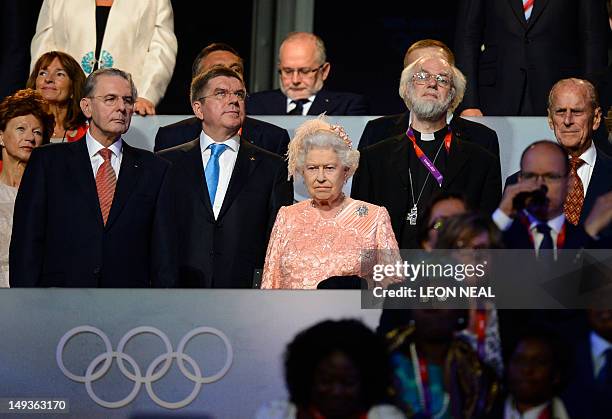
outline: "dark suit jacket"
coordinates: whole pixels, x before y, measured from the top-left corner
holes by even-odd
[[[485,115],[518,115],[525,79],[527,81],[535,115],[545,115],[548,93],[553,84],[560,79],[570,77],[583,77],[605,68],[607,61],[607,27],[605,2],[598,0],[535,0],[530,20],[526,22],[521,0],[460,0],[458,9],[454,50],[458,66],[466,76],[468,88],[462,104],[467,108],[480,108]],[[482,44],[486,48],[481,52]]]
[[[362,134],[358,147],[359,150],[388,138],[406,133],[409,126],[410,111],[407,111],[401,114],[385,116],[368,121]],[[462,140],[472,142],[483,147],[495,155],[499,157],[499,145],[497,135],[495,131],[481,124],[456,116],[454,116],[450,124],[452,130],[463,133]]]
[[[123,155],[114,197],[106,227],[103,223],[95,182],[85,140],[76,142],[44,146],[34,150],[24,174],[15,204],[14,221],[10,251],[10,285],[18,287],[140,287],[172,285],[168,240],[162,227],[160,212],[162,196],[160,192],[169,164],[151,153],[123,144]]]
[[[236,161],[228,188],[217,220],[215,220],[205,181],[199,137],[191,142],[160,152],[160,156],[174,163],[169,172],[169,186],[172,193],[172,218],[167,224],[172,226],[178,245],[179,287],[251,288],[253,281],[253,276],[255,268],[263,268],[268,239],[279,208],[293,203],[293,192],[291,183],[287,181],[287,166],[280,156],[266,151],[245,141],[241,141]]]
[[[401,248],[417,248],[416,237],[418,225],[407,229],[406,235],[401,237],[407,213],[412,205],[409,176],[410,154],[414,152],[411,143],[403,133],[367,148],[361,151],[359,167],[353,180],[351,197],[386,207],[390,215],[394,232]],[[496,208],[501,198],[501,176],[499,159],[481,147],[460,139],[464,134],[453,130],[453,138],[443,183],[441,190],[464,194],[470,205],[488,214]]]
[[[529,233],[526,227],[518,220],[514,220],[510,227],[502,233],[504,244],[507,249],[533,249],[534,247],[533,243],[531,242]],[[575,226],[566,221],[565,224],[566,230],[565,249],[578,249],[592,247],[593,240],[580,225]]]
[[[580,217],[580,224],[584,222],[593,208],[598,197],[612,190],[612,158],[605,154],[598,147],[597,152],[597,156],[589,184],[586,193],[582,211]],[[505,187],[518,182],[518,171],[507,178],[505,183]],[[607,239],[612,238],[612,226],[608,226],[602,234]]]
[[[282,156],[286,154],[289,141],[289,136],[287,130],[272,124],[252,118],[246,117],[242,129],[242,138],[264,149]],[[189,142],[200,135],[202,128],[202,122],[197,117],[193,117],[159,128],[155,140],[154,152],[166,149]]]
[[[608,66],[606,69],[593,75],[589,75],[588,79],[593,83],[597,90],[599,96],[599,100],[602,111],[603,117],[607,116],[608,112],[612,107],[612,66]],[[600,125],[594,136],[593,140],[596,146],[610,156],[612,156],[612,144],[608,138],[609,136],[603,118]]]
[[[324,112],[328,115],[334,116],[369,115],[369,104],[365,96],[357,94],[344,92],[335,92],[320,90],[317,94],[308,112],[308,115],[318,115]],[[246,108],[247,114],[252,115],[287,115],[287,97],[282,93],[280,89],[264,91],[251,94],[247,99]]]

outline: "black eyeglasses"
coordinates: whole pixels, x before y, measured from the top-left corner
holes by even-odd
[[[316,68],[299,68],[297,69],[284,67],[278,69],[279,73],[284,77],[291,77],[297,72],[300,76],[304,77],[311,76],[312,74],[317,72],[323,68],[325,64],[322,64]]]
[[[220,101],[222,101],[235,96],[238,101],[244,102],[248,96],[245,90],[238,90],[233,92],[225,89],[219,89],[212,93],[213,94],[202,96],[196,100],[201,101],[204,99],[212,97]]]
[[[550,173],[538,174],[531,172],[520,172],[520,177],[524,180],[530,181],[533,180],[537,181],[540,177],[544,183],[551,183],[558,182],[567,177],[565,175],[554,173]]]

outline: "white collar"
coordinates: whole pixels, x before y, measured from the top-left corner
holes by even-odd
[[[211,144],[215,143],[224,144],[232,150],[232,151],[237,152],[239,147],[240,139],[239,135],[237,134],[230,138],[222,142],[216,142],[210,137],[202,130],[200,136],[200,146],[202,154]]]
[[[89,128],[86,133],[86,144],[90,158],[93,158],[101,149],[106,148],[102,144],[97,141],[91,134]],[[121,151],[123,142],[122,137],[120,137],[108,147],[115,156],[118,157]]]
[[[547,221],[546,223],[554,232],[558,234],[561,230],[564,224],[565,220],[565,214],[560,215]],[[539,220],[527,211],[525,211],[530,222],[530,231],[538,226],[537,225],[543,222]]]
[[[313,103],[316,97],[316,94],[312,95],[307,98],[309,101],[309,103]],[[286,95],[287,101],[287,106],[293,102],[294,100],[296,101],[300,99],[292,99],[287,96]]]
[[[597,153],[596,148],[593,142],[592,141],[590,146],[585,152],[580,155],[580,159],[581,159],[588,165],[592,167],[594,167],[596,161]]]
[[[592,351],[593,355],[597,358],[602,357],[604,353],[608,348],[612,348],[612,343],[608,341],[596,333],[597,332],[592,331],[590,335],[590,339]]]

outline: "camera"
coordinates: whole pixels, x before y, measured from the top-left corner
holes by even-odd
[[[540,188],[535,190],[526,192],[522,192],[516,195],[513,200],[513,209],[517,211],[521,211],[528,207],[542,207],[546,205],[548,200],[546,196],[548,189],[546,185],[541,185]]]

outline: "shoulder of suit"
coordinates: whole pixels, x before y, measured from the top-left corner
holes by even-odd
[[[399,145],[403,145],[407,141],[405,133],[401,133],[384,139],[361,150],[361,153],[365,153],[373,155],[386,153],[394,149]]]
[[[257,127],[263,129],[277,131],[281,133],[286,131],[286,129],[268,122],[246,116],[244,123],[244,129],[248,129],[247,126]]]
[[[133,153],[134,157],[144,164],[148,164],[161,167],[165,167],[169,164],[167,160],[163,159],[149,150],[147,150],[131,146],[124,142],[123,145],[123,153]]]
[[[248,141],[243,139],[240,143],[240,150],[244,150],[244,152],[250,153],[253,157],[257,158],[257,157],[279,162],[280,163],[284,163],[284,158],[278,155],[260,147]]]
[[[155,154],[161,157],[173,161],[177,159],[195,147],[199,147],[199,137],[186,143],[182,144],[166,149],[160,151]]]

